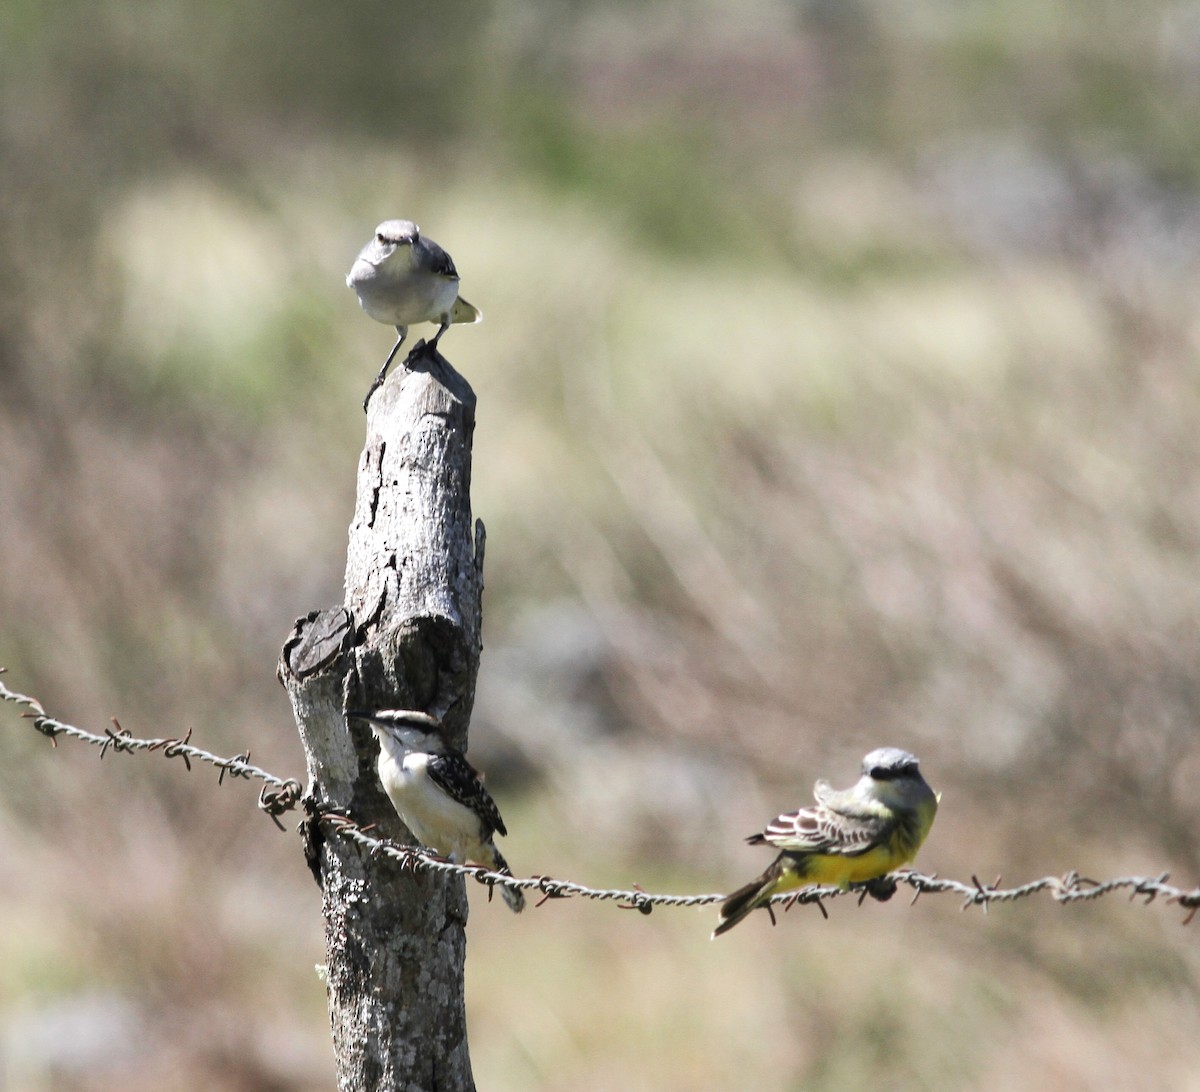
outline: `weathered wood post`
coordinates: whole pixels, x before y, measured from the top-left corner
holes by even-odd
[[[472,522],[469,498],[475,399],[472,389],[444,358],[420,344],[370,401],[347,557],[344,606],[299,619],[281,654],[279,675],[289,693],[307,758],[307,806],[335,808],[400,840],[412,841],[382,791],[373,766],[378,747],[365,724],[344,718],[344,708],[399,708],[425,711],[443,719],[450,742],[465,751],[480,656],[483,527]],[[373,857],[309,819],[305,826],[310,865],[321,887],[326,925],[327,985],[339,1089],[349,1092],[473,1090],[464,1007],[466,895],[462,877],[412,873],[382,855]]]

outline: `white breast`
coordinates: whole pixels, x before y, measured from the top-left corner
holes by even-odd
[[[398,814],[418,841],[439,854],[461,861],[477,856],[475,850],[479,842],[479,819],[467,808],[451,799],[428,775],[429,756],[424,753],[405,753],[389,739],[382,738],[378,767],[381,783]]]
[[[402,265],[375,267],[360,257],[351,270],[347,283],[356,290],[363,310],[373,319],[390,325],[403,326],[426,321],[438,321],[450,312],[458,293],[458,281],[425,273],[417,273]]]

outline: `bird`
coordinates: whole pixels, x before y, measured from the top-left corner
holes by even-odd
[[[421,712],[404,710],[347,711],[345,715],[368,722],[380,746],[377,765],[380,782],[400,818],[421,844],[456,863],[475,862],[494,872],[511,874],[511,869],[493,841],[495,834],[508,835],[498,808],[478,772],[461,752],[446,743],[439,720]],[[501,884],[501,895],[514,912],[522,911],[526,902],[522,890]]]
[[[761,832],[746,838],[748,844],[776,846],[781,852],[761,876],[723,899],[713,939],[730,930],[757,907],[768,905],[771,896],[809,884],[832,885],[845,890],[852,884],[870,882],[911,861],[927,836],[936,814],[941,794],[935,794],[920,773],[918,759],[908,751],[886,746],[864,756],[860,780],[849,789],[837,790],[826,780],[818,780],[814,787],[815,805],[779,815]]]
[[[448,253],[432,240],[422,236],[417,225],[410,220],[392,219],[379,224],[372,239],[361,249],[347,276],[346,284],[355,291],[363,311],[375,320],[395,327],[398,338],[364,399],[364,411],[375,390],[384,382],[389,366],[407,335],[409,325],[420,322],[436,322],[440,327],[427,347],[435,350],[441,337],[452,323],[477,323],[483,319],[480,310],[458,295],[459,277],[455,264]]]

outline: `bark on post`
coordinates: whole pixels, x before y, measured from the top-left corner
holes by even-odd
[[[465,750],[480,655],[483,528],[472,524],[469,493],[475,398],[470,386],[439,354],[418,347],[370,401],[347,558],[344,606],[299,619],[281,655],[280,677],[290,695],[307,758],[309,783],[305,803],[342,809],[361,824],[375,823],[389,836],[412,842],[379,785],[375,769],[377,746],[365,724],[345,722],[344,708],[399,708],[425,711],[443,719],[451,743]],[[473,1090],[467,1041],[463,987],[467,901],[462,877],[410,873],[387,858],[368,858],[348,840],[325,836],[318,822],[305,823],[309,861],[323,892],[327,951],[327,987],[340,1090]]]

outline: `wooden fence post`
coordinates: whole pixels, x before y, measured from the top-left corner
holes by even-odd
[[[463,877],[412,873],[388,858],[369,856],[346,839],[331,837],[312,811],[331,806],[402,841],[412,841],[380,788],[374,766],[377,746],[366,725],[343,717],[344,708],[395,708],[425,711],[443,719],[448,741],[465,751],[481,648],[483,526],[472,522],[469,496],[475,399],[472,389],[439,353],[418,347],[370,401],[347,557],[344,606],[300,618],[282,651],[279,674],[289,693],[306,754],[308,770],[306,852],[323,894],[327,953],[327,985],[339,1087],[343,1092],[472,1091],[463,991],[467,902]]]

